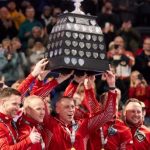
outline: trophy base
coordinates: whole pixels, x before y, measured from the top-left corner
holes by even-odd
[[[57,69],[51,70],[51,72],[59,73],[66,74],[72,73],[70,72],[74,70],[74,74],[78,76],[83,76],[85,74],[89,75],[87,76],[94,75],[101,75],[103,72],[90,71],[86,70],[73,69],[69,68],[71,69],[67,68],[61,68]]]

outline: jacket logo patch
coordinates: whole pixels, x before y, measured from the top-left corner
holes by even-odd
[[[114,135],[118,132],[117,129],[111,126],[111,127],[108,128],[108,135]]]
[[[134,135],[139,142],[140,142],[144,141],[146,137],[144,133],[139,131],[138,129],[135,133],[135,135]]]

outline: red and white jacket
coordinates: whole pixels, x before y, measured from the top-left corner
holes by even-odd
[[[18,136],[17,138],[18,131],[12,126],[11,121],[12,123],[12,118],[11,118],[8,116],[1,113],[0,114],[0,150],[27,150],[32,144],[31,140],[30,140],[29,136],[25,138],[19,142],[18,141]],[[17,143],[14,142],[16,141]]]
[[[93,117],[88,117],[84,119],[78,120],[76,120],[77,126],[78,124],[78,129],[76,133],[75,139],[76,139],[74,144],[73,147],[75,147],[76,150],[87,150],[87,144],[89,137],[90,133],[91,134],[99,128],[99,126],[101,126],[110,120],[111,120],[115,113],[116,107],[116,93],[113,93],[109,92],[108,97],[104,110],[100,111],[99,111],[92,116]],[[70,150],[72,146],[70,138],[70,136],[66,130],[66,126],[57,118],[50,117],[48,118],[46,117],[45,123],[46,127],[50,130],[51,134],[51,140],[50,144],[49,149],[54,150]],[[86,92],[88,100],[92,100],[94,98],[90,97],[93,95],[89,92],[92,90],[87,90]],[[68,126],[68,129],[72,130],[72,125]]]

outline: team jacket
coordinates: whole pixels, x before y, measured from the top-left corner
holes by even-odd
[[[132,127],[130,128],[132,133],[134,145],[134,150],[150,150],[150,128],[149,130],[146,126],[142,125],[140,127],[136,128],[137,127]]]
[[[30,93],[32,95],[34,95],[41,96],[43,99],[48,96],[52,89],[58,85],[58,84],[57,80],[54,79],[46,83],[46,84],[41,81],[40,82],[37,78],[36,80],[36,77],[33,77],[32,74],[29,74],[27,78],[22,82],[18,88],[18,91],[21,93],[22,97],[23,98],[28,90],[30,86],[33,82],[35,82],[32,90]]]
[[[115,113],[116,103],[116,93],[113,93],[109,92],[108,97],[108,99],[105,106],[105,110],[103,111],[99,111],[89,118],[89,117],[86,118],[81,120],[77,120],[75,121],[78,127],[75,135],[75,143],[73,144],[73,148],[74,146],[76,150],[87,150],[87,142],[89,138],[89,135],[95,131],[101,126],[112,118]],[[51,133],[51,140],[50,144],[49,149],[54,150],[70,150],[72,146],[70,138],[70,136],[67,131],[66,128],[66,126],[57,118],[50,117],[45,120],[45,124],[50,131]],[[89,100],[92,100],[90,90],[87,91],[87,96]],[[71,132],[72,129],[72,125],[71,125],[67,127]]]
[[[30,145],[32,145],[30,138],[28,137],[25,138],[19,142],[18,143],[17,135],[18,132],[17,131],[12,125],[12,123],[11,125],[12,120],[11,118],[1,113],[0,114],[0,150],[27,150]],[[17,143],[14,143],[14,141],[13,137],[15,138],[15,140]],[[11,132],[13,135],[12,137]]]
[[[111,121],[107,123],[95,132],[90,136],[90,146],[89,150],[99,150],[103,148],[107,150],[133,150],[133,144],[132,135],[130,130],[121,120],[117,119],[115,121]]]
[[[30,147],[26,150],[47,150],[49,141],[48,140],[49,131],[44,127],[44,125],[39,123],[35,120],[23,114],[21,118],[19,119],[17,124],[18,126],[19,139],[20,141],[24,139],[29,136],[30,133],[33,127],[35,127],[39,133],[40,133],[42,137],[40,143],[38,143],[30,145]]]
[[[33,83],[34,80],[35,82],[36,77],[33,77],[32,74],[29,74],[25,80],[23,80],[23,81],[19,86],[17,90],[21,93],[22,98],[23,98],[29,89],[31,84]]]
[[[89,150],[98,150],[103,148],[107,150],[132,150],[133,148],[133,144],[132,135],[130,130],[121,120],[117,119],[115,119],[115,120],[107,122],[105,125],[101,126],[100,125],[98,130],[94,132],[90,135]],[[107,101],[104,104],[104,106],[101,106],[96,99],[94,92],[94,90],[92,89],[86,90],[85,88],[85,96],[84,103],[86,103],[88,109],[91,115],[101,110],[104,110],[105,112]],[[105,140],[106,143],[103,147],[102,144],[102,140]],[[110,94],[110,93],[111,92],[107,93]],[[89,92],[90,94],[90,95],[88,94]],[[101,127],[101,131],[100,128],[100,126]],[[90,96],[90,100],[89,98]]]

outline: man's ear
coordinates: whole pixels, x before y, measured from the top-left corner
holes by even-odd
[[[0,100],[0,105],[3,105],[5,101],[5,98],[1,99]]]
[[[31,110],[30,106],[27,106],[26,108],[25,106],[23,110],[24,114],[28,114],[26,113],[30,114]]]
[[[58,105],[56,105],[56,113],[59,114],[60,110]]]

